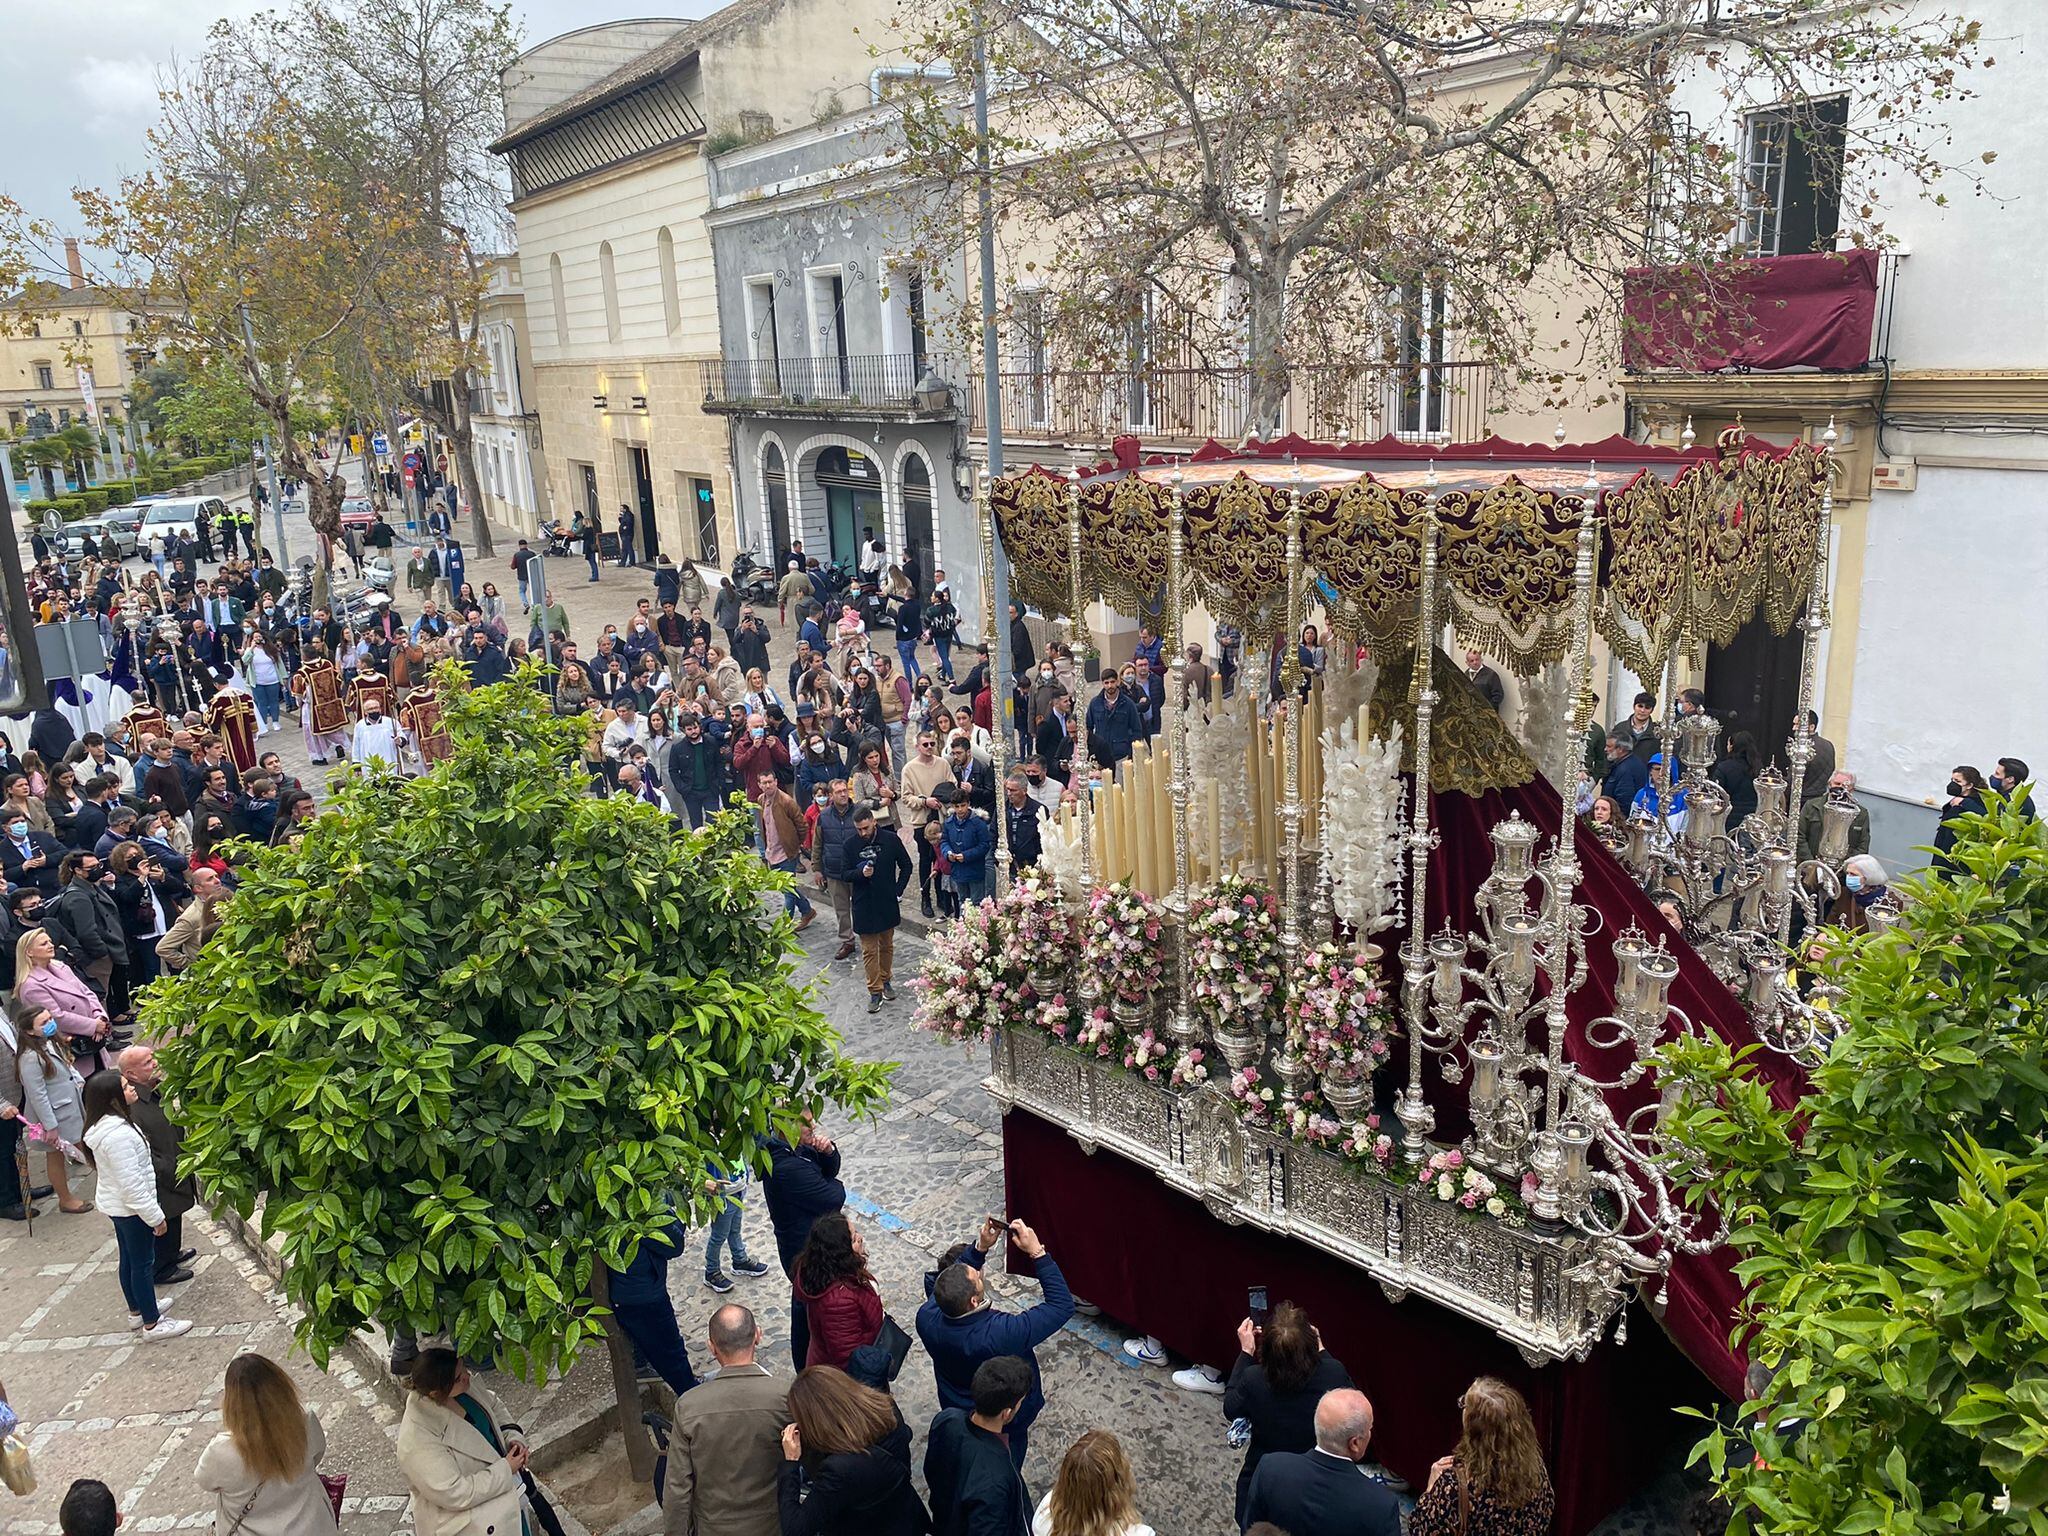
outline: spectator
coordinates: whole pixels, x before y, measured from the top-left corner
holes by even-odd
[[[84,1130],[82,1083],[68,1052],[58,1042],[58,1022],[47,1010],[17,1001],[11,1009],[10,1024],[17,1041],[9,1067],[19,1085],[19,1104],[26,1124],[41,1131],[48,1182],[58,1201],[59,1211],[81,1215],[96,1209],[91,1201],[74,1197],[68,1181],[68,1157],[62,1148],[82,1146]]]
[[[410,1391],[397,1439],[397,1461],[411,1491],[415,1526],[420,1536],[509,1536],[532,1528],[532,1510],[522,1485],[529,1452],[524,1433],[518,1424],[506,1422],[494,1397],[472,1382],[469,1370],[452,1349],[433,1347],[421,1349],[410,1373]]]
[[[45,1010],[54,1016],[75,1057],[107,1051],[113,1028],[101,998],[64,961],[58,959],[49,933],[38,927],[25,933],[17,946],[17,999],[22,1005]]]
[[[217,872],[209,868],[195,865],[188,870],[187,881],[193,898],[157,944],[156,953],[161,966],[168,971],[180,971],[190,966],[196,959],[200,950],[218,929],[225,916],[221,910],[229,895],[225,882]]]
[[[617,1323],[640,1354],[678,1397],[698,1384],[679,1330],[667,1279],[668,1266],[682,1251],[688,1231],[680,1219],[672,1219],[662,1232],[643,1236],[625,1267],[610,1274],[610,1301]]]
[[[1482,651],[1468,648],[1464,653],[1464,676],[1487,700],[1497,713],[1503,709],[1505,694],[1504,686],[1498,671],[1487,664]]]
[[[766,1142],[771,1168],[763,1187],[781,1268],[792,1280],[791,1358],[797,1361],[807,1359],[809,1339],[808,1312],[795,1292],[796,1262],[817,1219],[843,1208],[846,1192],[838,1177],[842,1160],[836,1146],[807,1120],[796,1144],[776,1135]]]
[[[149,1343],[174,1338],[190,1330],[192,1322],[161,1314],[156,1294],[154,1237],[166,1230],[166,1220],[156,1197],[156,1178],[147,1142],[134,1123],[119,1074],[102,1070],[87,1080],[83,1094],[86,1148],[98,1175],[96,1191],[100,1208],[113,1222],[118,1246],[120,1284],[129,1309],[129,1327]]]
[[[59,1536],[114,1536],[122,1518],[115,1496],[105,1483],[94,1479],[77,1479],[70,1485],[59,1508]]]
[[[1314,1421],[1316,1445],[1306,1453],[1276,1453],[1263,1460],[1249,1491],[1248,1528],[1267,1520],[1294,1536],[1401,1536],[1399,1505],[1393,1494],[1380,1482],[1360,1475],[1357,1464],[1365,1458],[1373,1427],[1372,1407],[1362,1392],[1347,1388],[1327,1393],[1317,1406]]]
[[[794,1266],[795,1295],[806,1311],[809,1337],[804,1366],[827,1365],[844,1370],[854,1351],[877,1340],[885,1311],[873,1276],[868,1267],[865,1240],[843,1210],[829,1212],[816,1220]]]
[[[62,961],[109,1001],[109,1012],[120,1012],[126,1001],[127,939],[112,890],[113,874],[94,854],[73,852],[59,862],[59,894],[44,905],[44,928]]]
[[[848,784],[844,778],[834,777],[827,786],[826,802],[819,812],[814,831],[814,862],[821,886],[830,898],[838,928],[839,945],[832,958],[839,961],[852,955],[856,944],[853,902],[851,854],[860,838]]]
[[[1623,807],[1631,807],[1649,782],[1649,766],[1647,757],[1636,753],[1633,746],[1634,738],[1619,726],[1607,738],[1607,761],[1605,775],[1601,782],[1601,792]]]
[[[1657,749],[1658,731],[1654,715],[1656,702],[1653,694],[1643,690],[1634,696],[1630,715],[1610,727],[1609,738],[1621,737],[1630,750],[1647,764],[1649,756]]]
[[[1074,743],[1074,725],[1071,714],[1073,696],[1063,688],[1049,700],[1048,713],[1039,725],[1035,741],[1036,755],[1044,760],[1049,775],[1064,786],[1070,781]]]
[[[1407,1536],[1542,1536],[1550,1530],[1555,1500],[1527,1403],[1517,1391],[1495,1378],[1482,1376],[1474,1380],[1459,1400],[1463,1431],[1456,1450],[1432,1464],[1424,1494],[1410,1517]]]
[[[732,1290],[733,1281],[718,1265],[720,1250],[725,1248],[731,1259],[734,1273],[752,1278],[768,1274],[768,1266],[753,1259],[747,1252],[742,1230],[745,1192],[750,1176],[743,1162],[732,1174],[715,1165],[708,1165],[706,1188],[720,1199],[719,1210],[707,1232],[704,1277],[706,1286],[716,1293],[723,1294]]]
[[[1132,746],[1144,733],[1139,708],[1122,690],[1122,680],[1117,672],[1109,672],[1103,679],[1101,692],[1088,706],[1086,721],[1089,753],[1093,761],[1107,771],[1131,757]]]
[[[1813,751],[1805,769],[1802,791],[1802,805],[1823,795],[1836,770],[1837,752],[1834,744],[1819,734],[1819,718],[1816,711],[1809,709],[1806,715]]]
[[[1688,795],[1683,787],[1672,789],[1664,756],[1661,752],[1651,756],[1649,767],[1649,781],[1638,793],[1631,805],[1631,816],[1657,823],[1670,836],[1675,837],[1682,832],[1685,824]]]
[[[1731,832],[1756,810],[1758,803],[1754,780],[1763,767],[1762,755],[1752,734],[1744,729],[1724,733],[1721,756],[1710,768],[1711,777],[1729,795],[1730,807],[1726,825]]]
[[[1081,1434],[1062,1459],[1052,1488],[1038,1506],[1031,1523],[1032,1536],[1154,1536],[1153,1529],[1138,1517],[1134,1471],[1120,1442],[1110,1430],[1097,1428]]]
[[[883,829],[873,810],[863,805],[855,814],[855,841],[846,856],[850,880],[851,923],[861,947],[870,1000],[869,1013],[879,1012],[884,1000],[894,1000],[893,977],[894,937],[901,920],[900,899],[910,881],[913,866],[900,838],[893,829]],[[835,785],[835,799],[844,786]]]
[[[934,1536],[1029,1536],[1032,1523],[1031,1506],[1020,1473],[1021,1457],[1012,1458],[1013,1444],[1006,1444],[1005,1433],[1035,1389],[1035,1366],[1014,1355],[1002,1355],[983,1361],[972,1374],[970,1408],[945,1408],[934,1418],[928,1436],[924,1470],[931,1497]]]
[[[1867,930],[1869,923],[1866,915],[1869,908],[1889,893],[1888,875],[1882,863],[1870,854],[1852,854],[1842,862],[1843,893],[1836,909],[1836,921],[1846,928],[1857,931]]]
[[[944,1407],[966,1410],[974,1404],[973,1385],[978,1367],[1000,1356],[1022,1356],[1029,1365],[1028,1389],[1017,1412],[1006,1423],[1014,1461],[1021,1468],[1026,1453],[1029,1428],[1045,1404],[1034,1348],[1057,1333],[1075,1313],[1074,1299],[1059,1268],[1033,1230],[1020,1219],[1005,1228],[990,1216],[960,1260],[941,1271],[916,1318],[917,1332],[933,1362],[939,1398]],[[1022,1314],[1001,1313],[991,1306],[981,1270],[988,1253],[1006,1230],[1016,1250],[1034,1262],[1045,1299]]]
[[[1828,797],[1824,796],[1806,802],[1801,808],[1798,825],[1797,856],[1801,862],[1817,857],[1823,826],[1822,812]],[[1847,854],[1866,854],[1870,847],[1870,817],[1868,808],[1859,803],[1849,829]],[[1827,783],[1828,791],[1839,791],[1846,796],[1853,796],[1857,781],[1854,774],[1846,770],[1839,770],[1831,775]]]
[[[788,1391],[790,1423],[783,1431],[779,1499],[781,1536],[925,1536],[932,1524],[911,1480],[911,1433],[889,1394],[864,1386],[835,1368],[821,1366],[804,1369]]]
[[[1247,1317],[1238,1329],[1239,1354],[1231,1370],[1223,1402],[1224,1418],[1249,1422],[1250,1438],[1236,1485],[1236,1518],[1241,1529],[1246,1523],[1250,1484],[1260,1462],[1271,1453],[1307,1453],[1316,1445],[1315,1422],[1316,1407],[1327,1393],[1354,1385],[1344,1365],[1322,1348],[1321,1337],[1301,1307],[1285,1300],[1276,1306],[1262,1331]]]
[[[801,856],[807,831],[802,814],[792,797],[780,787],[773,771],[763,771],[754,778],[757,821],[760,825],[765,859],[770,868],[797,876],[801,874]],[[794,879],[783,897],[785,916],[796,916],[796,928],[799,932],[814,920],[816,912]]]
[[[23,1089],[16,1060],[21,1043],[21,1029],[15,1024],[12,1010],[0,1009],[0,1220],[21,1221],[29,1219],[33,1201],[53,1192],[50,1186],[24,1187],[23,1176],[28,1165],[25,1156],[18,1165],[17,1161],[25,1123]]]
[[[779,1527],[776,1492],[782,1466],[781,1435],[788,1418],[785,1386],[756,1358],[762,1335],[752,1311],[730,1302],[712,1312],[707,1343],[718,1368],[677,1400],[670,1438],[663,1499],[665,1536],[776,1536]]]
[[[988,764],[975,756],[972,743],[966,736],[956,734],[948,744],[949,767],[956,798],[967,801],[974,809],[992,814],[997,804],[992,770]]]
[[[193,1473],[199,1489],[215,1496],[214,1530],[245,1536],[301,1536],[337,1528],[332,1504],[316,1470],[326,1448],[325,1432],[315,1412],[303,1403],[289,1375],[269,1357],[254,1352],[237,1354],[227,1365],[221,1406],[223,1429],[208,1442]]]
[[[1983,795],[1988,786],[1981,772],[1972,765],[1959,765],[1951,770],[1934,843],[1934,870],[1939,879],[1950,880],[1963,873],[1963,868],[1951,855],[1958,836],[1955,822],[1967,815],[1983,815],[1986,809]]]
[[[990,859],[993,848],[993,833],[988,821],[975,813],[968,799],[957,794],[941,827],[940,843],[950,864],[950,874],[963,905],[979,902],[990,894]]]
[[[1024,771],[1016,771],[1006,776],[1004,813],[1007,850],[1013,873],[1037,865],[1042,854],[1041,832],[1048,815],[1046,807],[1032,796],[1030,779]]]
[[[718,744],[706,734],[701,718],[695,712],[683,715],[681,732],[668,752],[667,761],[660,766],[673,810],[686,817],[692,829],[702,827],[707,819],[723,806],[724,780]]]
[[[2009,798],[2019,795],[2030,779],[2030,770],[2025,761],[2014,757],[2000,757],[1996,770],[1990,777],[1988,787]],[[2023,816],[2030,818],[2035,814],[2031,793],[2018,798],[2018,808]]]
[[[182,1246],[182,1216],[196,1204],[196,1174],[178,1172],[183,1131],[170,1121],[160,1102],[162,1075],[153,1046],[135,1045],[120,1051],[116,1064],[124,1083],[132,1120],[148,1142],[156,1175],[159,1204],[165,1215],[166,1232],[155,1240],[157,1284],[179,1284],[193,1277],[187,1266],[196,1256],[196,1250]]]

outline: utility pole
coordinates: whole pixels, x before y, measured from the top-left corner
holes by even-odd
[[[984,402],[987,448],[987,472],[991,483],[1003,473],[1001,394],[995,286],[996,276],[989,110],[989,73],[986,11],[976,6],[974,106],[976,125]],[[1009,625],[1010,565],[991,516],[992,566],[995,590],[990,608],[995,616],[997,633],[989,638],[996,663],[996,679],[991,691],[993,722],[999,730],[1014,732],[1013,659]],[[997,784],[998,816],[1002,816],[1004,786]]]
[[[274,522],[274,556],[280,570],[287,567],[283,502],[276,472],[276,458],[267,426],[263,438],[267,484]],[[257,356],[256,344],[246,305],[238,307],[243,334],[253,367]]]

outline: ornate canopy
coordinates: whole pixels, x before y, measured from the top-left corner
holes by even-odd
[[[1725,643],[1758,612],[1782,635],[1796,620],[1823,543],[1823,455],[1809,444],[1668,450],[1616,438],[1553,448],[1499,440],[1441,447],[1395,439],[1332,446],[1290,437],[1233,451],[1211,442],[1185,460],[1141,459],[1132,440],[1119,440],[1118,458],[1069,480],[1037,467],[995,481],[990,494],[1018,594],[1047,612],[1068,613],[1075,587],[1070,534],[1080,525],[1079,591],[1133,613],[1157,608],[1165,595],[1169,513],[1178,480],[1187,551],[1184,601],[1198,597],[1215,617],[1256,635],[1274,631],[1286,586],[1290,498],[1298,497],[1303,567],[1322,586],[1335,627],[1381,647],[1415,643],[1420,605],[1421,537],[1433,516],[1440,543],[1440,606],[1461,636],[1526,676],[1563,657],[1569,645],[1575,544],[1589,478],[1601,502],[1598,629],[1635,673],[1654,676],[1674,644]]]

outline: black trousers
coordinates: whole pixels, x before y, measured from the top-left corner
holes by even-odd
[[[178,1267],[178,1257],[182,1250],[182,1213],[174,1214],[165,1209],[165,1232],[155,1236],[155,1277],[160,1282]]]
[[[22,1121],[17,1117],[0,1120],[0,1207],[14,1207],[23,1204],[25,1193],[18,1174],[17,1157],[22,1134]]]

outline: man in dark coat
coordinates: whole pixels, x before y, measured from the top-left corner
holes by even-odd
[[[35,829],[21,813],[15,813],[12,820],[0,825],[0,871],[11,885],[31,887],[49,897],[55,895],[58,887],[58,869],[67,852],[63,844],[53,836]]]
[[[901,921],[900,898],[912,878],[913,866],[901,838],[892,827],[883,832],[872,809],[864,805],[854,815],[856,838],[848,852],[848,880],[851,888],[852,926],[859,939],[870,997],[869,1013],[879,1012],[884,1000],[894,1000],[893,977],[894,934]],[[844,791],[836,788],[834,800]]]
[[[1046,761],[1048,775],[1065,785],[1070,777],[1076,725],[1072,717],[1072,697],[1062,688],[1053,694],[1050,708],[1038,728],[1034,745],[1037,755]]]
[[[1622,818],[1628,815],[1636,796],[1649,782],[1648,763],[1634,751],[1634,738],[1618,730],[1608,735],[1606,772],[1602,784],[1602,793],[1614,800]]]
[[[182,1216],[196,1204],[196,1179],[192,1174],[179,1175],[178,1166],[183,1133],[165,1113],[159,1098],[162,1075],[152,1046],[137,1045],[124,1048],[117,1057],[133,1122],[142,1133],[150,1149],[159,1203],[165,1218],[165,1230],[155,1237],[155,1284],[178,1284],[194,1278],[189,1265],[197,1250],[182,1246]]]
[[[1252,1479],[1245,1513],[1248,1526],[1265,1520],[1296,1536],[1401,1536],[1399,1505],[1392,1491],[1361,1471],[1373,1430],[1373,1411],[1363,1392],[1341,1387],[1322,1396],[1315,1413],[1316,1447],[1308,1452],[1279,1452],[1263,1457]]]
[[[795,1260],[808,1239],[812,1226],[819,1217],[842,1209],[846,1192],[838,1177],[842,1158],[834,1143],[808,1123],[794,1146],[777,1134],[766,1142],[772,1166],[762,1186],[782,1270],[793,1277]],[[805,1306],[792,1289],[791,1358],[804,1360],[808,1354],[809,1329]]]
[[[1004,1436],[1034,1385],[1034,1371],[1024,1359],[1004,1355],[984,1362],[975,1370],[971,1385],[972,1409],[946,1408],[934,1418],[928,1437],[924,1468],[931,1497],[934,1536],[1029,1536],[1033,1506]]]
[[[76,738],[74,728],[68,719],[56,707],[46,706],[34,712],[28,743],[29,749],[37,753],[46,764],[60,764]]]
[[[1122,679],[1117,672],[1107,672],[1103,679],[1101,693],[1088,705],[1087,722],[1089,750],[1094,761],[1107,769],[1130,758],[1133,744],[1144,734],[1142,717],[1136,704],[1122,692]]]
[[[1031,1370],[1027,1393],[1007,1425],[1011,1456],[1019,1468],[1025,1460],[1029,1427],[1045,1404],[1034,1349],[1058,1332],[1075,1313],[1074,1299],[1057,1264],[1051,1260],[1034,1231],[1019,1219],[1005,1228],[990,1217],[957,1263],[940,1272],[931,1295],[917,1313],[916,1329],[933,1363],[939,1399],[946,1407],[965,1410],[974,1405],[973,1383],[981,1365],[1000,1356],[1019,1356]],[[992,1308],[981,1273],[989,1250],[1006,1230],[1017,1251],[1033,1261],[1045,1299],[1027,1311],[1017,1315]]]
[[[1013,773],[1006,778],[1004,813],[1007,847],[1013,872],[1037,865],[1042,854],[1041,829],[1047,817],[1046,808],[1031,796],[1029,782],[1022,773]]]

